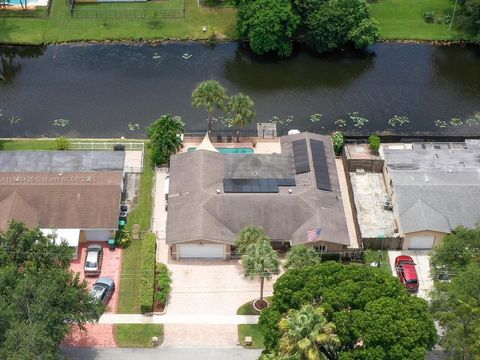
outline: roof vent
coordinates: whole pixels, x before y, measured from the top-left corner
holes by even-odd
[[[292,194],[292,190],[290,187],[288,190],[289,195],[290,194]]]
[[[216,189],[216,193],[219,194],[220,194],[220,189]]]

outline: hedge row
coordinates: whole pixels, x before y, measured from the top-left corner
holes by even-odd
[[[155,300],[159,301],[161,304],[166,305],[171,289],[171,281],[172,283],[171,273],[168,269],[166,265],[162,263],[156,263],[156,283],[158,290],[155,294]]]
[[[141,277],[139,298],[140,306],[141,313],[152,312],[153,308],[154,288],[154,282],[156,259],[156,238],[155,234],[149,234],[144,237],[141,251],[142,257],[142,262],[140,271]]]

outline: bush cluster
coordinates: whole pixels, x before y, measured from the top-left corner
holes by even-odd
[[[155,293],[154,298],[158,301],[164,305],[166,305],[171,289],[171,281],[172,283],[171,273],[168,269],[166,265],[162,263],[156,263],[156,285],[158,289]]]
[[[65,150],[69,150],[71,147],[71,143],[69,139],[65,137],[62,136],[55,139],[55,141],[56,149],[64,151]]]
[[[335,154],[335,155],[340,156],[342,153],[343,148],[344,144],[344,136],[342,132],[334,132],[332,135],[332,141]]]
[[[131,235],[129,231],[125,229],[121,229],[123,230],[117,231],[116,236],[116,243],[119,247],[123,248],[127,248],[130,244],[132,240]]]
[[[156,238],[155,234],[151,233],[144,238],[141,250],[142,260],[140,271],[140,288],[139,297],[140,309],[142,313],[151,312],[153,308],[154,290],[154,285],[156,249]]]
[[[380,147],[381,142],[380,138],[376,135],[371,135],[370,137],[369,135],[368,141],[370,148],[375,151],[378,151]]]

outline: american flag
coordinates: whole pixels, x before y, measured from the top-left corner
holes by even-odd
[[[307,231],[307,240],[308,242],[312,242],[316,241],[316,239],[320,236],[322,228],[315,228],[315,229]]]

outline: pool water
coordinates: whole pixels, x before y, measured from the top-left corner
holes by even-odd
[[[228,154],[253,154],[254,152],[255,151],[251,148],[231,148],[217,147],[219,148],[215,148],[221,153]],[[188,152],[195,151],[196,149],[196,147],[191,147],[187,149]]]

